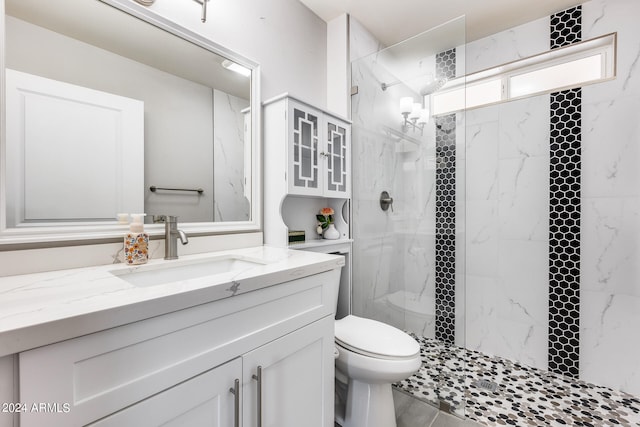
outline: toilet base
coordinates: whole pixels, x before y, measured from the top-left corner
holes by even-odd
[[[393,400],[391,384],[387,383],[377,384],[371,384],[352,379],[350,379],[343,427],[396,427],[395,409]]]

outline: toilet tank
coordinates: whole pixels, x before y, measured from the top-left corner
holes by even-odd
[[[339,290],[335,298],[336,306],[335,318],[340,319],[350,314],[351,314],[351,295],[352,291],[351,286],[351,243],[339,243],[341,244],[301,248],[296,250],[304,250],[337,255],[341,255],[345,257],[345,264],[341,271]]]

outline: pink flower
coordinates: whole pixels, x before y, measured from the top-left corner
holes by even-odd
[[[332,215],[334,214],[334,210],[333,209],[329,207],[325,207],[320,210],[320,214],[326,216]]]

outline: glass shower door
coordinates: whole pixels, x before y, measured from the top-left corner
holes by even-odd
[[[421,345],[424,366],[415,376],[397,384],[397,389],[441,407],[450,407],[455,414],[464,415],[464,286],[464,152],[465,136],[463,111],[433,118],[429,114],[432,94],[448,82],[464,75],[465,28],[464,17],[440,27],[352,62],[352,85],[357,87],[357,94],[352,97],[353,192],[353,314],[385,322],[410,333]],[[394,201],[386,211],[382,209],[383,191]]]

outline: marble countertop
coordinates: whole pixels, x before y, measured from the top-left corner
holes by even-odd
[[[4,277],[0,278],[0,357],[41,346],[202,304],[260,289],[280,283],[342,267],[345,259],[340,256],[262,246],[258,247],[183,256],[178,261],[152,260],[142,266],[128,266],[124,264],[114,264],[83,268]],[[256,262],[237,270],[213,275],[147,286],[133,285],[116,274],[190,264],[201,264],[211,257],[218,258],[233,257]]]

